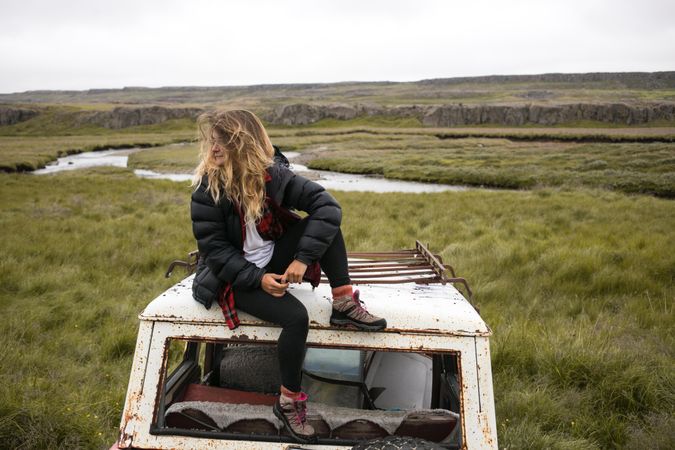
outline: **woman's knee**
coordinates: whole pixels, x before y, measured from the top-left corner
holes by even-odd
[[[301,329],[308,329],[309,319],[307,309],[300,302],[299,305],[293,309],[289,309],[283,325],[286,329],[286,327]]]

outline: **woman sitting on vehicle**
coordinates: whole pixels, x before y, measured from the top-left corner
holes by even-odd
[[[301,373],[308,330],[308,314],[303,304],[286,290],[290,283],[301,283],[303,279],[317,286],[322,269],[331,284],[333,300],[330,323],[334,325],[351,325],[363,330],[379,330],[386,327],[386,321],[367,312],[350,284],[345,245],[340,229],[341,209],[335,199],[318,184],[295,174],[289,169],[286,159],[273,146],[260,120],[253,113],[243,110],[204,113],[198,120],[201,145],[201,160],[195,172],[191,209],[194,235],[198,242],[200,259],[193,287],[194,298],[209,309],[214,300],[219,302],[231,330],[240,324],[234,307],[266,321],[281,325],[283,329],[278,340],[278,353],[282,385],[279,398],[274,406],[274,412],[296,439],[305,442],[315,441],[315,431],[305,420],[307,395],[301,392]],[[304,210],[309,215],[301,220],[291,209]]]

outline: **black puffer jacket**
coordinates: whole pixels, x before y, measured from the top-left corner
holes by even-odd
[[[237,208],[225,197],[216,205],[207,188],[207,180],[204,176],[200,185],[192,194],[191,213],[194,235],[197,240],[200,258],[193,285],[193,297],[209,309],[225,283],[231,283],[233,287],[246,288],[257,288],[265,271],[246,260],[243,256],[242,224]],[[341,222],[341,209],[336,200],[320,185],[290,171],[285,165],[277,163],[268,169],[271,179],[266,184],[266,194],[282,207],[304,211],[309,214],[308,222],[303,236],[300,240],[296,251],[295,258],[307,264],[318,261],[332,241],[338,230]]]

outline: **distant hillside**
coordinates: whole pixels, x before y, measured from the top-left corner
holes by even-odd
[[[317,84],[292,84],[208,87],[166,87],[160,88],[128,87],[121,89],[92,89],[85,91],[33,91],[11,94],[0,94],[0,126],[5,126],[3,134],[35,133],[38,129],[59,132],[85,127],[91,128],[115,129],[162,124],[168,121],[185,121],[175,126],[191,127],[199,112],[219,107],[246,108],[260,114],[268,124],[291,126],[330,122],[386,120],[416,126],[443,127],[468,126],[606,126],[675,126],[675,72],[651,73],[605,73],[490,76],[422,80],[415,82],[352,82]]]
[[[497,75],[473,77],[465,77],[434,79],[419,81],[424,84],[451,84],[474,83],[499,84],[528,83],[561,83],[573,85],[613,85],[617,88],[656,89],[673,89],[675,85],[675,72],[655,72],[651,73],[641,72],[621,72],[617,73],[588,73],[572,74],[556,73],[532,75]]]
[[[343,102],[386,106],[467,104],[472,105],[496,104],[503,105],[583,103],[617,103],[638,104],[675,101],[675,71],[647,73],[603,73],[490,76],[432,79],[413,82],[351,82],[316,84],[285,84],[242,86],[198,87],[164,87],[160,88],[128,87],[121,89],[93,89],[82,91],[33,91],[0,95],[0,103],[10,104],[52,103],[79,104],[135,105],[176,104],[187,106],[226,105],[262,110],[292,103],[323,105]]]

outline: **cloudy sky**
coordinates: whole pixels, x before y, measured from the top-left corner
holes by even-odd
[[[0,93],[42,89],[79,89],[141,86],[249,85],[254,84],[387,80],[408,81],[431,78],[501,74],[528,74],[558,72],[637,71],[675,70],[675,1],[671,0],[319,0],[181,0],[43,0],[0,0]]]

